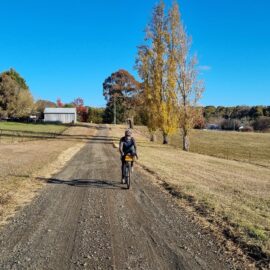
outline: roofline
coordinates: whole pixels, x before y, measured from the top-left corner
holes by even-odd
[[[76,110],[75,112],[44,112],[44,114],[76,114]]]

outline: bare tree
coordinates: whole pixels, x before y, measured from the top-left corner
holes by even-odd
[[[196,109],[199,100],[204,90],[203,82],[198,79],[198,72],[196,68],[197,64],[197,59],[196,55],[190,55],[191,37],[188,36],[182,22],[178,4],[175,2],[170,11],[169,17],[170,33],[174,38],[174,46],[171,52],[172,56],[175,60],[177,66],[176,71],[177,86],[176,87],[176,95],[179,113],[180,125],[182,132],[183,150],[189,151],[190,145],[189,135],[191,130],[194,126],[195,122],[198,117],[196,113],[200,111]]]

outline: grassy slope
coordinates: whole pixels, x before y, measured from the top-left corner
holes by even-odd
[[[151,143],[147,141],[139,134],[135,133],[135,137],[138,138],[138,143],[140,163],[158,174],[166,183],[169,188],[177,191],[180,198],[191,201],[196,208],[204,211],[208,218],[231,227],[233,234],[238,237],[246,243],[259,246],[265,251],[270,252],[270,169],[246,163],[216,158],[210,156],[193,153],[187,153],[174,147]],[[121,129],[112,127],[112,136],[119,137],[123,134],[124,128]],[[213,134],[215,136],[222,135],[222,133],[209,133],[207,132],[205,136]],[[248,137],[253,135],[247,134],[241,134],[244,141],[245,136]],[[263,141],[258,141],[258,145],[263,145]],[[224,143],[222,138],[219,143]],[[214,138],[209,138],[209,142]],[[233,141],[232,144],[238,144]]]
[[[215,131],[193,130],[191,134],[191,152],[199,153],[207,155],[214,156],[222,158],[242,161],[260,165],[270,167],[270,133],[245,133],[235,132]],[[181,147],[181,138],[179,133],[171,136],[169,143],[174,146]],[[136,127],[140,131],[148,137],[148,130],[144,127]],[[161,134],[158,134],[158,141],[161,142],[162,138]]]

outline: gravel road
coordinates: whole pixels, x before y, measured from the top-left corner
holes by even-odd
[[[192,219],[185,210],[180,208],[171,197],[151,182],[143,171],[135,170],[132,176],[131,190],[127,190],[120,183],[120,160],[117,151],[112,147],[106,127],[100,127],[98,132],[74,158],[70,160],[64,169],[52,179],[48,180],[49,184],[44,188],[40,195],[33,200],[31,204],[25,207],[3,228],[0,234],[0,269],[137,269],[233,269],[232,265],[221,252],[215,242],[214,238],[192,222]]]

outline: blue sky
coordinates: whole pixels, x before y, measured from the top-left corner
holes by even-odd
[[[105,101],[102,95],[102,83],[107,76],[121,68],[126,69],[137,77],[134,65],[137,50],[136,46],[142,44],[144,39],[144,30],[150,19],[153,6],[158,2],[154,0],[121,0],[117,1],[77,0],[42,0],[6,1],[0,0],[1,6],[0,23],[1,27],[0,44],[0,72],[13,67],[25,78],[33,94],[36,99],[48,99],[54,101],[59,97],[65,102],[71,101],[78,96],[82,97],[87,105],[96,106],[105,106]],[[197,52],[201,71],[201,76],[205,81],[206,90],[201,101],[202,105],[270,105],[270,18],[269,14],[270,6],[270,0],[239,0],[235,1],[229,0],[178,0],[187,30],[193,36],[193,50]],[[165,0],[166,6],[173,2]]]

